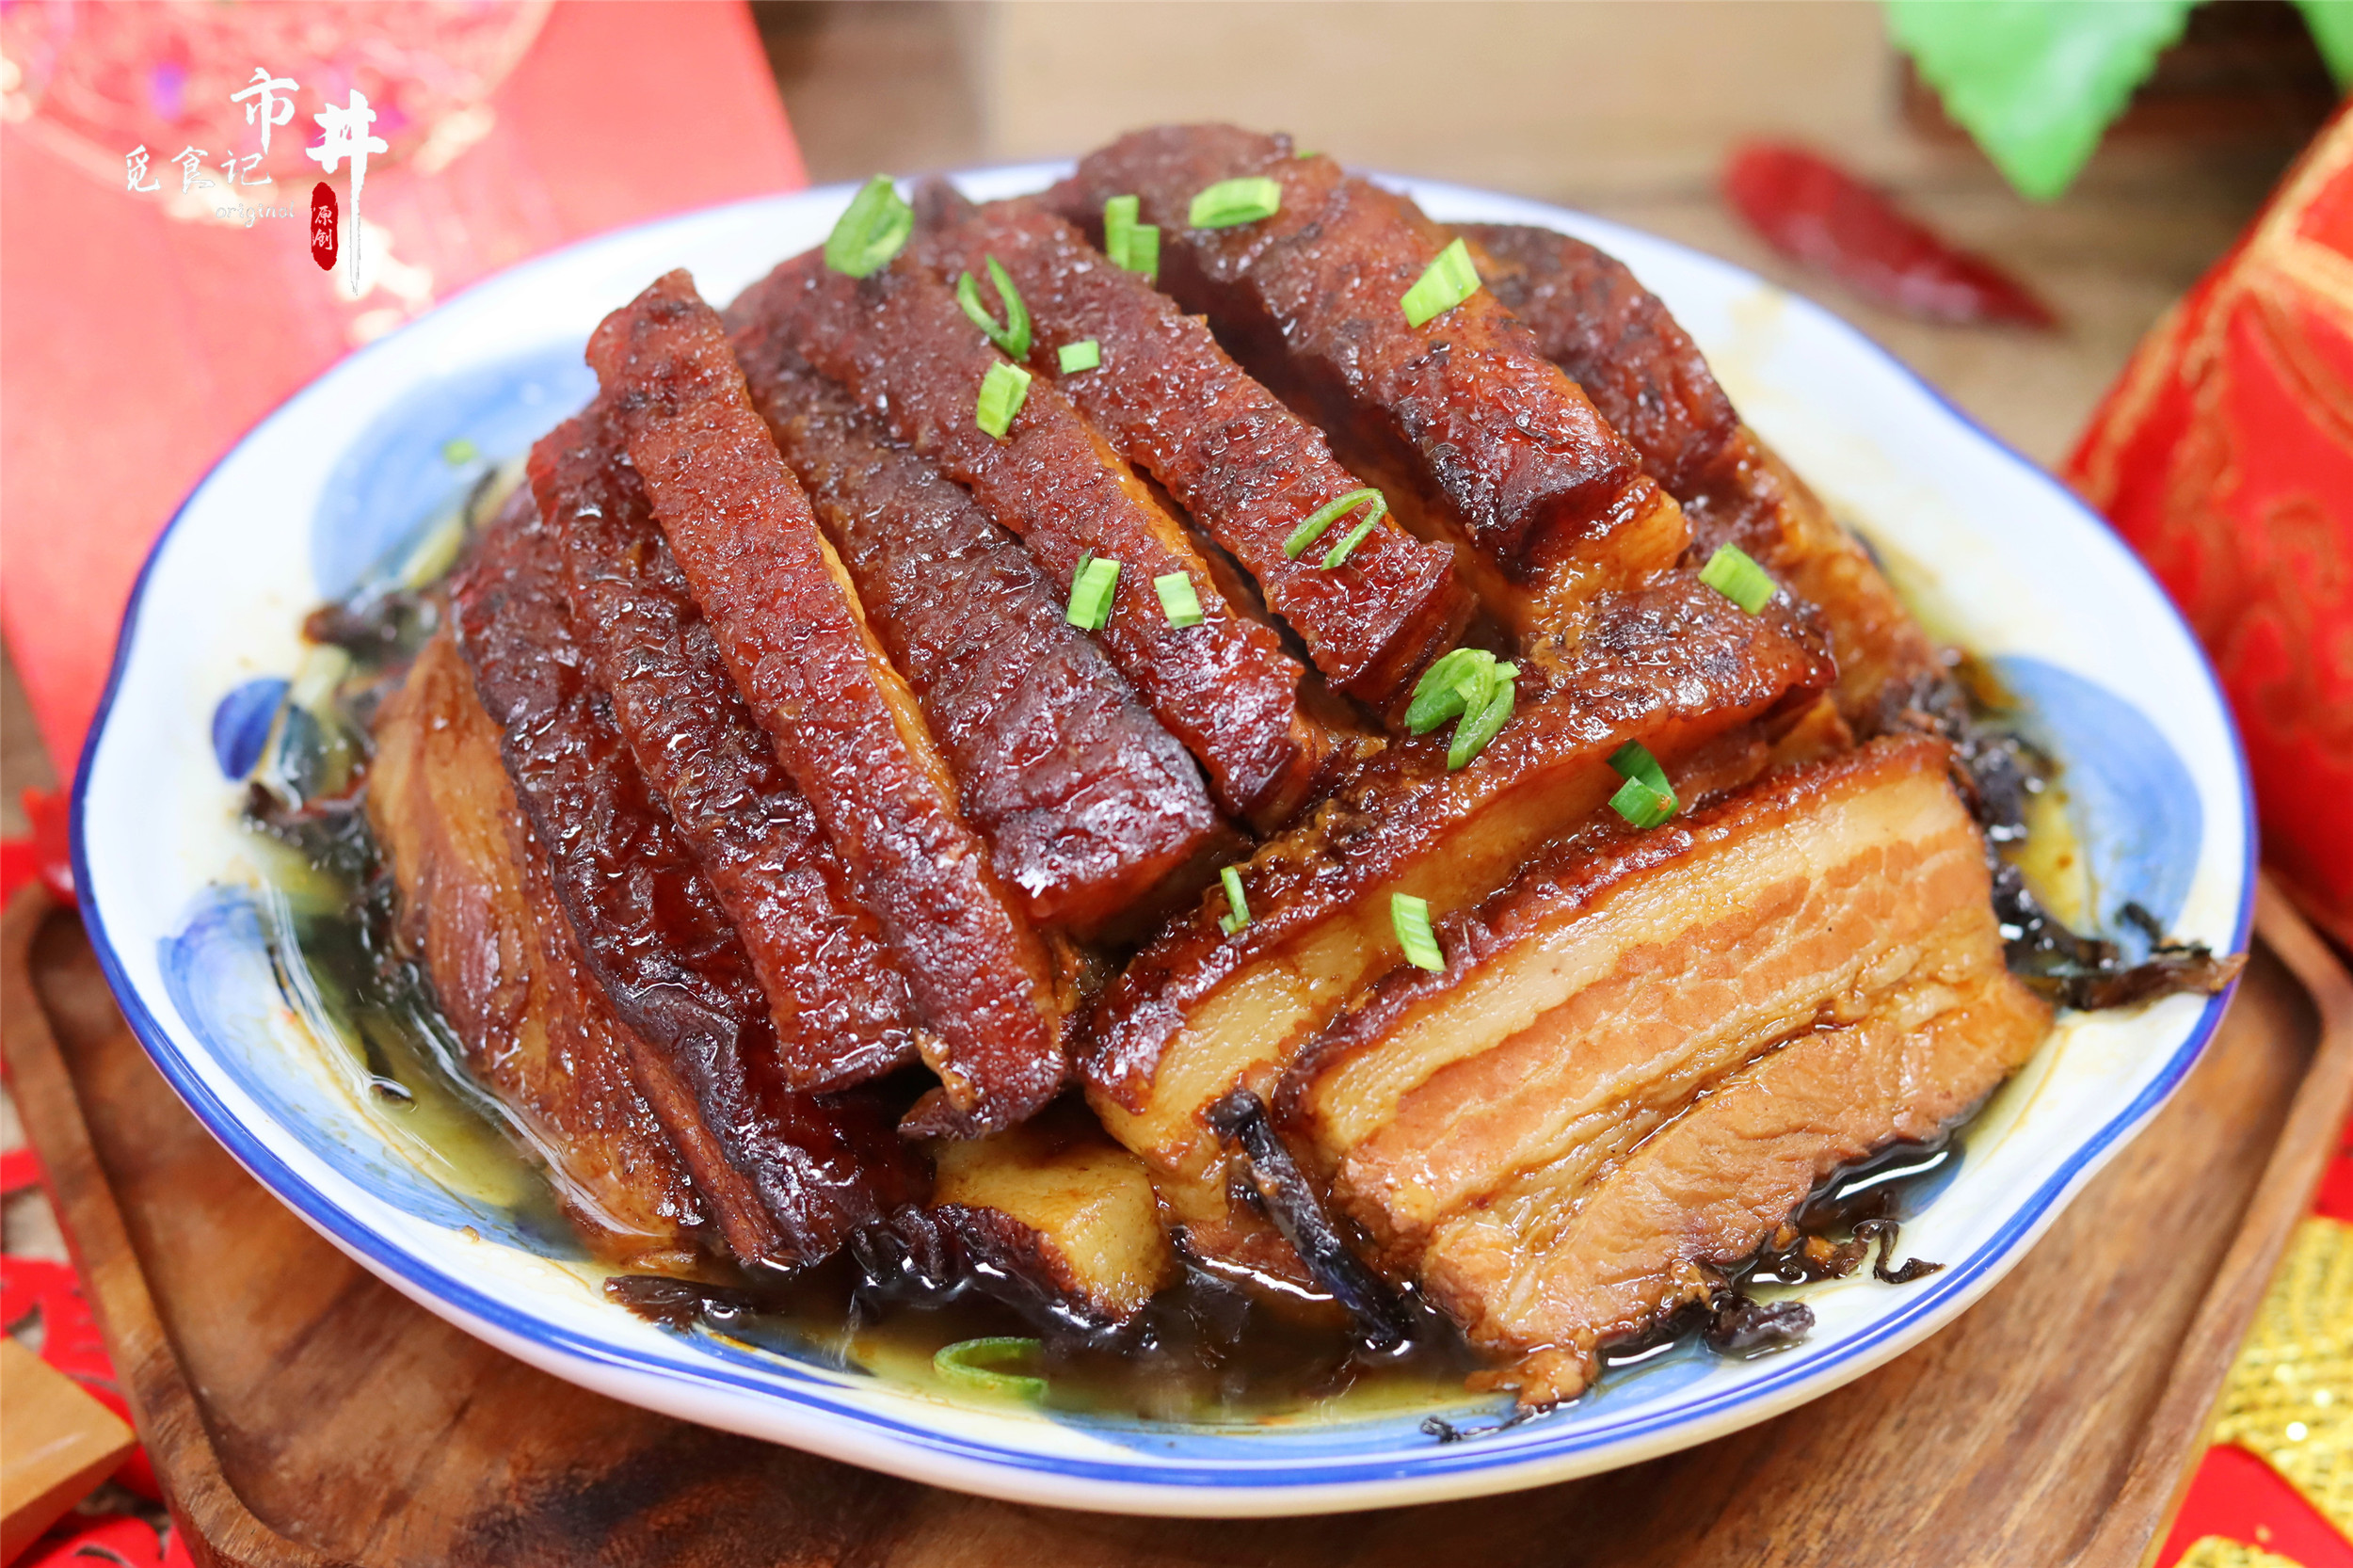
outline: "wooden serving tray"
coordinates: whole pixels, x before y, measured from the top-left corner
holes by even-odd
[[[76,920],[32,888],[0,921],[0,983],[13,1086],[155,1469],[200,1560],[267,1568],[295,1564],[962,1565],[1519,1564],[2135,1564],[2148,1556],[2185,1486],[2215,1393],[2334,1144],[2353,1085],[2353,981],[2282,901],[2265,889],[2248,979],[2205,1059],[2159,1118],[2101,1174],[2009,1277],[1951,1328],[1874,1373],[1791,1413],[1716,1442],[1627,1469],[1515,1496],[1353,1515],[1231,1523],[1120,1518],[1004,1504],[925,1487],[617,1404],[524,1367],[414,1306],[318,1237],[241,1170],[174,1096],[120,1018]]]

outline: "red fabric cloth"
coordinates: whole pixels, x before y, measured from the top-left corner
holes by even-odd
[[[2240,243],[2151,333],[2095,416],[2064,472],[2146,560],[2183,610],[2214,661],[2237,719],[2253,774],[2266,864],[2320,926],[2353,947],[2353,106],[2326,127]]]
[[[130,584],[154,536],[205,470],[263,415],[365,337],[492,271],[584,235],[659,215],[803,185],[807,179],[748,13],[739,0],[581,0],[453,8],[304,3],[227,8],[86,4],[8,8],[0,20],[39,96],[30,120],[0,124],[0,620],[52,760],[70,771],[100,695]],[[312,263],[304,218],[234,224],[170,215],[228,198],[309,207],[311,187],[323,177],[350,211],[349,165],[328,176],[300,151],[321,140],[313,114],[363,85],[392,150],[371,160],[360,212],[399,267],[361,300]],[[299,84],[264,167],[277,185],[183,197],[177,150],[250,151],[258,133],[221,88],[244,78],[261,49],[268,71]],[[122,158],[136,144],[149,148],[154,193],[130,193]]]

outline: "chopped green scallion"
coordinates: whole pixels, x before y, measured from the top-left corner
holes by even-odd
[[[1419,678],[1402,722],[1412,734],[1424,735],[1465,712],[1465,689],[1483,693],[1487,670],[1497,664],[1495,655],[1476,648],[1456,648],[1433,662]]]
[[[1251,917],[1238,869],[1229,865],[1221,871],[1221,881],[1229,907],[1227,913],[1220,918],[1220,929],[1229,936],[1249,924]]]
[[[1000,1369],[1003,1365],[1032,1360],[1043,1351],[1040,1339],[1019,1336],[991,1336],[960,1341],[941,1348],[934,1356],[934,1372],[943,1380],[973,1391],[1032,1401],[1042,1399],[1048,1388],[1043,1377]]]
[[[977,400],[975,418],[979,427],[995,439],[1004,440],[1012,422],[1026,401],[1027,390],[1032,378],[1029,373],[1016,365],[1000,362],[992,364],[984,376]]]
[[[1427,900],[1397,892],[1392,895],[1392,926],[1406,961],[1428,971],[1443,971],[1446,960],[1432,929]]]
[[[1376,522],[1388,512],[1385,498],[1378,488],[1368,487],[1348,492],[1321,507],[1293,529],[1283,543],[1287,557],[1296,559],[1339,519],[1362,505],[1371,504],[1364,521]]]
[[[442,446],[441,455],[445,463],[453,467],[463,467],[475,461],[480,454],[476,443],[469,438],[459,437],[450,440]]]
[[[1070,598],[1065,618],[1069,624],[1090,631],[1100,631],[1107,624],[1120,570],[1120,563],[1115,559],[1089,555],[1083,559],[1073,579]]]
[[[1096,340],[1087,339],[1063,345],[1058,352],[1058,363],[1060,374],[1069,375],[1097,368],[1101,361],[1100,346]]]
[[[1498,663],[1487,671],[1484,691],[1476,704],[1467,704],[1449,744],[1447,760],[1449,772],[1462,769],[1479,755],[1511,718],[1514,707],[1516,665]]]
[[[1759,613],[1777,592],[1777,584],[1755,560],[1735,545],[1724,545],[1716,550],[1699,574],[1700,581],[1727,598],[1752,616]]]
[[[1625,781],[1611,798],[1609,805],[1633,826],[1645,829],[1660,825],[1673,816],[1680,806],[1660,763],[1640,742],[1628,741],[1610,756],[1609,764]]]
[[[1201,625],[1205,614],[1189,574],[1180,570],[1153,578],[1153,584],[1168,622],[1172,627],[1184,628]]]
[[[868,277],[888,264],[905,245],[913,231],[913,212],[888,176],[875,175],[859,190],[826,239],[823,253],[830,269],[856,278]]]
[[[1160,231],[1157,226],[1139,223],[1140,199],[1132,194],[1111,198],[1105,203],[1105,255],[1118,267],[1143,275],[1148,282],[1157,279]]]
[[[992,255],[985,258],[986,269],[1007,314],[1001,327],[981,302],[976,282],[968,272],[960,274],[954,294],[968,318],[980,328],[1000,349],[1016,362],[1027,359],[1032,342],[1032,320],[1025,304],[1003,267]]]
[[[1375,528],[1377,520],[1368,519],[1359,523],[1337,545],[1325,555],[1321,564],[1322,569],[1332,569],[1340,565]]]
[[[1457,237],[1436,258],[1400,300],[1410,327],[1417,328],[1474,296],[1481,284],[1464,241]]]
[[[1280,211],[1281,190],[1278,181],[1267,176],[1232,178],[1214,184],[1195,195],[1188,210],[1188,224],[1194,228],[1225,228],[1260,220]]]

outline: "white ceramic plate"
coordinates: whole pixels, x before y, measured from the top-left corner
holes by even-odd
[[[593,390],[581,352],[594,323],[662,271],[685,264],[715,302],[824,236],[849,196],[840,186],[702,212],[585,242],[488,280],[340,365],[279,408],[216,467],[174,518],[141,577],[75,790],[75,867],[90,936],[128,1016],[177,1092],[250,1171],[340,1247],[426,1307],[534,1365],[626,1401],[942,1485],[1034,1503],[1143,1512],[1236,1516],[1389,1506],[1524,1487],[1623,1464],[1758,1421],[1854,1378],[1933,1333],[1994,1284],[2185,1076],[2225,1003],[2180,996],[2130,1014],[2072,1019],[1970,1130],[1957,1172],[1905,1231],[1906,1248],[1948,1267],[1908,1288],[1850,1279],[1811,1290],[1818,1327],[1801,1347],[1751,1362],[1681,1351],[1618,1373],[1574,1408],[1489,1439],[1440,1446],[1417,1430],[1424,1414],[1475,1421],[1503,1405],[1463,1394],[1430,1409],[1360,1416],[1342,1405],[1268,1423],[1180,1426],[958,1402],[935,1387],[843,1369],[819,1347],[780,1354],[655,1327],[604,1303],[597,1272],[467,1174],[436,1162],[287,1012],[265,954],[253,851],[216,746],[234,752],[240,715],[297,664],[299,618],[452,502],[463,477],[441,456],[459,438],[493,458],[515,456]],[[1996,662],[2065,765],[2102,911],[2136,897],[2179,933],[2230,952],[2245,946],[2252,889],[2249,794],[2236,740],[2205,662],[2159,589],[2097,518],[1842,322],[1721,262],[1593,218],[1454,185],[1403,183],[1436,218],[1546,223],[1594,241],[1627,262],[1699,339],[1749,420],[1882,550],[1940,626]],[[1038,167],[977,172],[962,183],[983,199],[1042,187],[1062,170]]]

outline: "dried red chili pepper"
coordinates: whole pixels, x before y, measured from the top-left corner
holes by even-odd
[[[1737,148],[1723,173],[1724,198],[1778,252],[1822,269],[1865,296],[1921,318],[1951,323],[2005,322],[2052,328],[2057,319],[2041,299],[1994,263],[1955,248],[1928,227],[1899,212],[1885,195],[1815,153],[1777,144],[1753,143]]]

